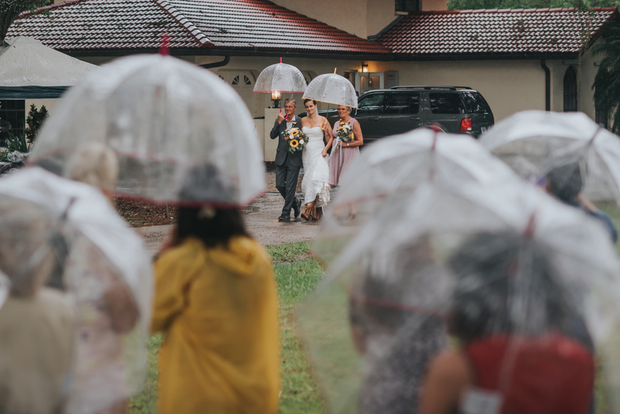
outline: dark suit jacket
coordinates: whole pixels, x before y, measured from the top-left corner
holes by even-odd
[[[284,119],[279,125],[277,119],[276,120],[270,134],[271,139],[275,139],[278,138],[278,143],[275,161],[275,166],[281,166],[288,160],[290,165],[294,167],[302,167],[302,151],[299,151],[292,155],[288,152],[289,145],[284,136],[284,132],[287,128],[287,123]],[[296,115],[292,118],[293,123],[292,127],[301,128],[301,119]]]

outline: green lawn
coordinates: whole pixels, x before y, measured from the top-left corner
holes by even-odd
[[[280,413],[325,413],[326,409],[302,344],[297,334],[294,313],[298,306],[314,289],[323,276],[324,272],[320,265],[308,255],[309,243],[305,241],[267,247],[274,263],[280,306],[281,366],[282,386],[280,400]],[[144,391],[130,400],[130,413],[135,414],[156,413],[157,383],[157,357],[163,338],[158,334],[150,337],[148,344],[148,370]]]
[[[298,242],[267,247],[274,263],[280,306],[281,367],[282,387],[280,401],[280,413],[323,413],[327,410],[311,368],[305,351],[296,331],[297,324],[294,315],[300,304],[313,292],[324,273],[323,268],[308,254],[309,242]],[[340,354],[320,360],[324,372],[329,372],[333,379],[324,378],[325,390],[331,398],[337,398],[333,394],[344,390],[356,388],[356,384],[347,384],[344,379],[348,370],[357,363],[354,352],[342,345],[350,341],[344,338],[348,336],[347,316],[339,314],[347,307],[341,305],[343,299],[342,292],[336,288],[321,295],[321,303],[314,304],[312,317],[308,323],[317,325],[309,327],[314,333],[329,330],[330,334],[320,337],[327,342],[319,345],[327,350],[333,341]],[[154,335],[149,338],[148,370],[146,383],[143,392],[131,399],[130,405],[132,414],[156,413],[157,383],[157,355],[163,339],[162,335]],[[610,410],[607,404],[602,376],[598,376],[596,390],[597,414],[608,414]],[[620,208],[614,205],[599,206],[611,216],[616,226],[620,229]],[[620,242],[617,247],[620,254]]]

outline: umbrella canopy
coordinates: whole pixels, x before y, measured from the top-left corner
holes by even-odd
[[[24,37],[17,37],[6,41],[7,46],[0,47],[0,99],[29,99],[58,98],[70,86],[74,85],[89,72],[98,66],[71,57],[46,46],[36,39]]]
[[[344,243],[356,234],[361,225],[371,218],[382,203],[394,197],[408,197],[423,183],[434,182],[458,187],[470,183],[477,183],[484,186],[502,184],[509,184],[520,179],[512,170],[472,138],[465,135],[441,133],[425,128],[420,128],[405,134],[385,138],[373,144],[371,151],[364,151],[352,162],[343,178],[335,200],[326,213],[321,230],[322,242],[314,248],[328,263],[339,251]],[[350,205],[356,212],[355,220],[347,220]],[[325,242],[330,238],[334,241],[331,245]]]
[[[386,200],[373,217],[332,264],[324,281],[299,316],[302,332],[308,343],[319,378],[334,412],[347,412],[357,406],[362,413],[365,407],[383,408],[367,412],[400,412],[386,409],[403,404],[409,408],[417,406],[417,394],[430,360],[447,346],[447,327],[445,323],[462,306],[473,313],[476,323],[488,329],[485,333],[517,337],[540,338],[555,330],[586,345],[591,337],[601,358],[607,387],[613,391],[620,383],[616,342],[620,333],[620,283],[617,259],[604,228],[580,211],[564,205],[527,183],[514,183],[489,187],[477,185],[447,186],[436,183],[424,183],[408,198]],[[513,271],[513,278],[500,294],[488,289],[491,282],[477,279],[481,271],[466,272],[469,255],[485,270],[484,259],[496,266],[509,257],[503,268]],[[542,280],[539,264],[549,272]],[[509,366],[505,374],[509,379],[513,372]],[[578,328],[585,321],[586,330]],[[615,391],[607,395],[614,400]],[[391,405],[381,407],[383,400]],[[462,305],[469,298],[473,303]]]
[[[583,194],[591,200],[614,200],[620,204],[620,138],[609,131],[600,127],[585,114],[576,112],[562,113],[539,111],[525,111],[516,114],[500,122],[480,137],[480,143],[508,164],[522,177],[534,179],[543,177],[555,168],[574,163],[580,164],[582,175],[584,179]]]
[[[313,99],[317,101],[338,105],[343,105],[357,108],[357,97],[355,89],[349,80],[340,75],[335,74],[323,74],[318,76],[310,82],[302,98],[302,99]]]
[[[6,229],[13,221],[27,219],[33,223],[41,222],[39,231],[4,233],[0,236],[3,240],[10,238],[16,243],[23,243],[27,248],[18,250],[24,253],[24,257],[15,257],[22,273],[39,271],[49,256],[58,258],[61,273],[56,275],[73,299],[79,332],[76,336],[77,344],[75,381],[71,388],[72,392],[80,387],[96,392],[98,397],[87,401],[77,399],[77,403],[95,409],[103,409],[122,398],[129,396],[141,389],[146,367],[146,341],[149,327],[153,286],[150,259],[139,236],[121,219],[105,196],[96,188],[59,177],[42,169],[34,167],[24,169],[13,175],[0,181],[0,204],[13,203],[24,206],[0,217],[0,222]],[[133,305],[124,308],[123,313],[135,308],[132,322],[119,328],[119,320],[107,314],[123,299]],[[38,221],[29,219],[28,212],[36,212]],[[14,289],[14,279],[8,289]]]
[[[183,201],[236,207],[246,205],[265,190],[264,164],[255,126],[246,106],[236,92],[217,76],[199,67],[169,56],[153,55],[141,55],[119,59],[92,72],[78,85],[69,91],[43,126],[30,157],[29,161],[66,177],[77,150],[84,144],[91,141],[103,142],[115,150],[120,158],[120,174],[116,191],[122,194],[143,197],[159,202]]]
[[[253,93],[270,93],[274,91],[279,91],[282,93],[304,93],[307,87],[306,81],[301,71],[294,66],[282,63],[278,63],[267,67],[260,73],[254,87]]]

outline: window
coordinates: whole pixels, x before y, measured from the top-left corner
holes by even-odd
[[[564,112],[572,112],[578,110],[577,97],[577,78],[576,73],[572,66],[569,66],[565,74],[563,83],[564,95]]]
[[[245,75],[243,75],[243,84],[248,85],[248,86],[253,84],[252,83],[250,79]],[[232,82],[232,85],[239,85],[240,80],[240,76],[239,75],[235,77]]]
[[[418,93],[392,93],[388,95],[386,113],[391,114],[416,114],[419,112],[420,94]]]
[[[608,113],[607,109],[601,108],[596,108],[595,115],[595,122],[600,126],[605,127],[603,128],[608,128]]]
[[[463,92],[462,95],[466,110],[467,113],[490,113],[491,111],[489,106],[485,100],[480,93],[476,92]]]
[[[13,134],[24,132],[25,122],[25,100],[0,100],[0,139],[8,138],[9,128]]]
[[[415,12],[419,11],[419,0],[395,0],[395,11],[398,12]]]
[[[377,115],[382,113],[383,108],[384,94],[382,93],[377,93],[368,95],[358,101],[358,107],[357,116],[364,115]]]
[[[465,108],[461,99],[458,93],[429,93],[431,112],[434,114],[465,114]]]

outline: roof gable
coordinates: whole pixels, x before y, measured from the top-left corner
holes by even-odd
[[[358,54],[388,54],[387,50],[379,43],[363,39],[264,0],[75,0],[48,7],[49,15],[25,13],[15,20],[6,37],[27,36],[36,38],[49,47],[63,51],[77,51],[123,49],[157,49],[161,43],[162,33],[169,32],[171,49],[196,49],[211,47],[218,49],[263,50],[286,52],[294,51],[307,52],[319,51],[331,53]]]
[[[437,12],[422,12],[408,15],[388,30],[379,38],[380,42],[394,53],[418,57],[479,55],[520,55],[577,54],[584,43],[588,44],[597,35],[604,24],[618,17],[616,8],[596,8],[581,13],[575,9],[540,9],[472,10]]]
[[[161,45],[163,32],[170,33],[170,48],[198,48],[210,46],[207,37],[192,31],[192,27],[185,25],[169,11],[165,10],[158,1],[150,0],[74,0],[45,8],[49,11],[49,15],[43,14],[24,13],[14,22],[8,32],[6,37],[26,36],[36,38],[47,46],[61,51],[87,49],[140,49],[144,48],[157,49]]]
[[[359,52],[388,53],[381,45],[353,35],[264,0],[166,0],[177,10],[207,34],[217,47],[252,48],[267,48],[340,51],[345,52]]]

